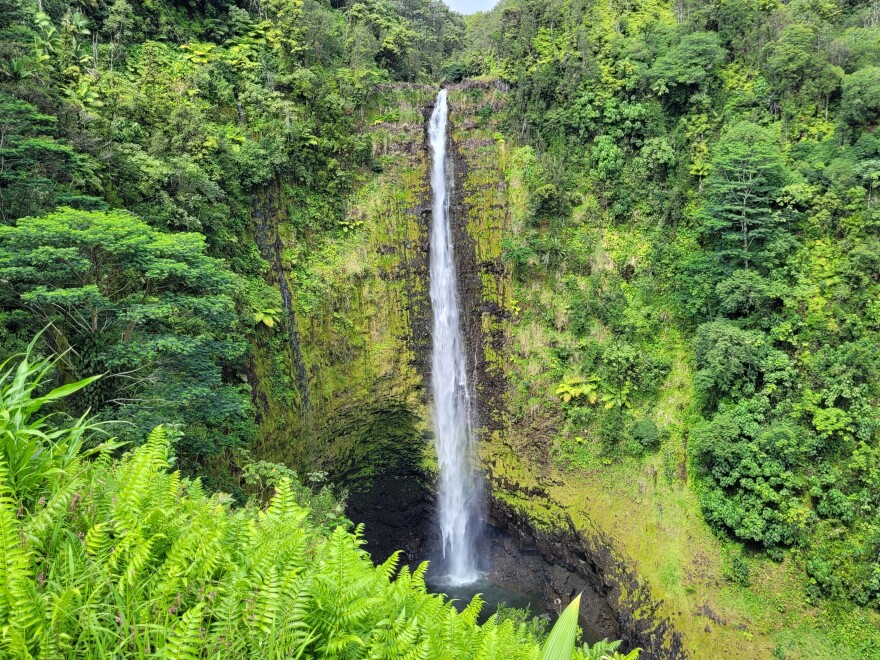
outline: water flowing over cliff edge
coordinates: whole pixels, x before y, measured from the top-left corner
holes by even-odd
[[[386,90],[387,103],[372,131],[374,155],[378,166],[351,204],[350,223],[355,228],[343,246],[331,245],[311,259],[316,275],[334,282],[320,306],[297,318],[302,354],[308,373],[313,417],[309,428],[275,396],[260,389],[259,373],[270,360],[258,352],[254,367],[255,395],[264,419],[259,455],[326,470],[331,480],[348,488],[350,518],[364,525],[369,549],[377,561],[400,548],[409,563],[442,557],[442,538],[437,527],[437,467],[430,407],[431,360],[430,241],[432,210],[429,122],[437,88],[398,84]],[[490,527],[480,550],[492,566],[490,581],[539,595],[544,607],[557,612],[583,591],[582,624],[592,639],[623,638],[626,647],[642,647],[647,658],[683,657],[682,644],[662,606],[609,536],[594,526],[574,523],[569,513],[541,483],[540,465],[515,449],[519,432],[508,407],[510,393],[505,375],[511,352],[511,324],[517,321],[511,274],[502,257],[502,233],[515,220],[524,201],[518,189],[516,156],[484,115],[502,108],[508,91],[500,84],[468,82],[448,88],[448,166],[454,178],[448,201],[467,373],[473,388],[474,433],[479,442],[480,472],[486,491]],[[268,190],[267,199],[277,198],[282,192]]]

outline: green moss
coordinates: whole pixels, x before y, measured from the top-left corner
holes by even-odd
[[[431,100],[429,92],[401,89],[390,92],[385,103],[374,111],[384,120],[373,127],[373,151],[382,164],[382,172],[366,176],[350,205],[342,230],[298,249],[282,221],[280,232],[293,269],[291,280],[299,316],[298,326],[312,394],[314,415],[310,420],[298,415],[293,403],[289,365],[276,332],[267,331],[255,351],[254,368],[262,413],[261,434],[255,450],[261,457],[290,464],[300,470],[327,469],[345,476],[346,481],[361,483],[378,470],[391,469],[391,459],[401,452],[388,447],[413,447],[414,455],[405,454],[407,463],[421,464],[424,448],[420,430],[427,416],[421,397],[421,377],[417,372],[413,314],[427,289],[427,266],[421,246],[428,236],[418,210],[426,202],[428,162],[424,151],[410,146],[422,142],[421,107]],[[364,459],[357,469],[353,458]],[[351,411],[363,411],[362,420]]]

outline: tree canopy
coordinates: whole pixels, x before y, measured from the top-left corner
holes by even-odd
[[[15,323],[32,334],[45,327],[43,335],[55,354],[62,355],[61,376],[64,381],[75,381],[99,373],[106,377],[76,395],[77,408],[98,410],[140,424],[163,420],[167,423],[185,423],[188,428],[178,450],[189,462],[216,452],[223,446],[247,444],[253,433],[248,396],[241,386],[224,382],[223,371],[235,367],[248,348],[237,334],[238,322],[233,299],[236,278],[221,261],[205,255],[205,238],[202,234],[161,232],[127,212],[62,209],[47,216],[20,218],[15,226],[0,227],[0,277],[4,282],[5,305]]]

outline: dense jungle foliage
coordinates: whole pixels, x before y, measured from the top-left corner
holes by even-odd
[[[0,217],[3,223],[0,245],[2,353],[10,356],[45,326],[45,349],[62,356],[60,379],[72,381],[99,373],[107,376],[69,401],[73,412],[94,409],[111,418],[132,422],[119,433],[134,440],[159,423],[182,424],[176,450],[184,473],[199,474],[206,460],[224,450],[248,446],[256,428],[247,375],[249,346],[260,329],[272,328],[294,311],[266,281],[267,261],[285,272],[296,268],[311,241],[345,232],[344,210],[361,168],[371,165],[371,142],[360,129],[366,108],[383,83],[436,77],[440,63],[461,43],[464,20],[435,0],[357,2],[343,9],[317,0],[270,0],[262,3],[208,2],[74,2],[3,0],[0,4],[0,119]],[[268,231],[255,231],[251,220],[257,193],[277,183],[290,203],[284,218],[292,234],[283,248]],[[308,400],[302,367],[298,382],[283,384],[295,400]],[[279,354],[285,350],[280,334],[271,333]]]
[[[493,140],[511,147],[509,184],[524,186],[525,209],[509,218],[502,250],[515,281],[514,355],[506,366],[514,422],[535,431],[535,454],[571,470],[601,470],[624,460],[662,455],[663,477],[693,487],[708,525],[742,549],[730,568],[730,581],[747,588],[752,556],[799,563],[808,603],[880,609],[880,5],[877,0],[632,0],[504,0],[491,12],[462,18],[434,0],[0,0],[0,360],[22,352],[36,335],[35,353],[57,359],[49,377],[59,388],[103,373],[51,403],[77,420],[89,411],[120,440],[143,446],[120,459],[120,448],[94,449],[84,423],[41,427],[45,474],[16,473],[14,452],[7,448],[2,503],[8,571],[20,571],[0,600],[5,644],[50,657],[113,641],[107,652],[177,651],[184,658],[195,634],[202,653],[229,640],[217,594],[230,594],[224,608],[259,608],[284,580],[301,581],[303,598],[321,602],[317,589],[348,589],[322,581],[326,566],[306,560],[323,547],[395,610],[361,613],[367,592],[353,594],[351,643],[383,644],[403,631],[435,644],[419,608],[475,644],[492,637],[537,652],[527,633],[499,621],[482,632],[425,592],[419,576],[368,567],[355,536],[338,530],[338,505],[297,485],[296,501],[247,454],[265,421],[255,389],[255,344],[278,361],[268,384],[298,417],[309,418],[315,366],[303,358],[296,327],[329,297],[333,279],[316,275],[312,262],[361,229],[349,211],[358,191],[385,164],[368,134],[379,98],[404,86],[479,78],[505,90],[506,103],[479,109],[480,125],[501,127]],[[328,613],[299,604],[295,590],[285,594],[265,627],[239,617],[230,655],[317,648],[328,641]],[[246,540],[254,524],[276,525],[278,553],[266,556]],[[202,491],[197,478],[244,501],[249,494],[280,492],[266,511]],[[134,469],[144,471],[135,509],[115,511]],[[165,562],[177,546],[191,564],[202,577],[190,579]],[[198,524],[227,529],[199,546],[183,546]],[[108,535],[133,531],[123,556],[109,557]],[[267,200],[281,200],[280,222],[266,216]],[[67,598],[92,618],[69,620]],[[285,615],[310,623],[281,632]],[[346,327],[345,311],[331,310],[332,322]]]
[[[811,601],[830,596],[880,608],[880,186],[880,10],[878,2],[642,1],[622,4],[572,1],[506,0],[490,13],[469,17],[466,50],[445,67],[448,76],[493,76],[510,83],[512,100],[502,119],[508,134],[531,146],[520,151],[529,206],[505,241],[505,256],[518,277],[520,301],[533,336],[550,336],[543,368],[555,378],[566,421],[554,448],[557,459],[570,466],[589,465],[591,438],[599,439],[601,460],[656,451],[664,437],[673,434],[685,444],[705,519],[718,531],[781,561],[787,548],[800,549]],[[670,373],[680,358],[693,366],[693,397],[680,403],[672,425],[655,414]],[[747,566],[737,578],[748,585]],[[525,397],[540,395],[524,384]]]
[[[310,246],[349,232],[345,213],[349,197],[374,165],[371,142],[362,129],[375,96],[393,83],[438,78],[440,65],[461,43],[465,22],[436,0],[358,2],[343,6],[309,0],[270,0],[264,3],[74,2],[0,2],[0,288],[2,357],[28,354],[4,365],[0,391],[0,655],[12,657],[86,657],[569,658],[617,657],[618,641],[575,649],[577,599],[549,633],[538,620],[509,609],[477,626],[482,600],[478,597],[462,612],[424,586],[425,567],[398,570],[397,555],[375,567],[329,488],[314,492],[284,465],[251,460],[247,452],[258,424],[249,379],[252,344],[260,337],[292,361],[301,361],[294,315],[303,305],[284,290]],[[308,384],[301,364],[278,371],[290,405],[308,412]],[[284,244],[276,227],[252,225],[265,192],[283,195]],[[234,489],[236,497],[206,491],[199,478]]]
[[[69,419],[45,409],[92,382],[88,380],[48,391],[40,383],[50,375],[53,363],[25,358],[18,363],[3,364],[0,383],[0,655],[17,658],[339,658],[513,658],[551,660],[616,656],[617,642],[574,649],[578,598],[553,628],[542,649],[534,625],[517,618],[516,611],[476,624],[482,603],[478,595],[461,613],[441,595],[427,593],[424,578],[427,563],[412,571],[398,567],[398,554],[376,567],[361,547],[360,531],[350,532],[338,506],[326,491],[314,496],[283,465],[261,470],[261,479],[274,493],[264,507],[258,498],[234,510],[229,495],[206,493],[199,480],[188,480],[174,470],[173,435],[160,425],[141,446],[117,459],[113,454],[120,444],[106,438],[106,427],[83,418]]]

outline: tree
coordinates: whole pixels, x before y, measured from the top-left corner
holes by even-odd
[[[880,67],[866,67],[849,75],[844,78],[839,117],[844,124],[851,128],[859,128],[868,126],[880,121]]]
[[[56,138],[56,118],[39,112],[34,106],[0,91],[0,221],[8,223],[20,217],[49,211],[59,204],[89,208],[103,208],[102,199],[86,193],[101,190],[95,174],[95,164],[92,160]]]
[[[689,450],[706,483],[699,491],[699,498],[707,521],[715,527],[728,530],[741,540],[754,543],[769,549],[797,544],[803,538],[810,515],[799,499],[799,493],[804,487],[804,481],[796,476],[795,470],[811,457],[814,446],[805,430],[791,423],[781,423],[765,426],[768,404],[758,397],[726,407],[709,421],[700,421],[692,429]]]
[[[785,230],[781,216],[774,211],[775,200],[789,177],[780,151],[765,128],[746,122],[735,125],[726,132],[713,150],[712,171],[706,182],[707,203],[705,209],[704,230],[721,261],[730,269],[737,267],[747,270],[754,266],[766,268],[770,266],[771,247],[774,242],[785,238]]]
[[[778,305],[785,292],[784,287],[768,280],[754,270],[743,270],[735,270],[730,276],[718,283],[716,291],[720,311],[730,318],[738,318],[763,320],[770,311],[774,304]]]
[[[725,58],[727,53],[721,45],[718,34],[710,32],[697,32],[684,36],[679,43],[657,59],[650,71],[650,77],[653,89],[662,96],[668,95],[676,107],[682,107],[691,95],[716,74],[718,68]]]
[[[797,91],[814,69],[815,64],[813,51],[816,40],[815,30],[811,27],[800,23],[793,23],[785,28],[777,41],[767,48],[768,52],[767,68],[773,80],[782,91],[791,93]]]
[[[826,53],[817,49],[818,38],[815,27],[799,23],[792,23],[784,28],[778,40],[766,47],[767,55],[767,70],[771,81],[782,98],[799,96],[806,100],[823,101],[826,113],[830,97],[840,86],[843,70],[829,62]],[[803,111],[796,104],[796,111]]]
[[[698,328],[694,342],[697,371],[695,378],[695,388],[703,394],[710,409],[720,400],[727,396],[747,396],[754,393],[760,378],[762,361],[767,350],[767,339],[760,333],[741,329],[731,321],[719,320],[703,324]]]
[[[248,441],[252,434],[247,394],[240,385],[231,385],[224,373],[233,373],[247,346],[236,334],[237,316],[231,295],[236,280],[220,260],[205,256],[205,238],[200,234],[159,232],[126,211],[90,212],[66,208],[45,217],[20,219],[15,227],[0,227],[0,277],[4,282],[3,304],[7,312],[27,311],[30,317],[13,317],[13,322],[26,333],[49,325],[44,335],[46,348],[62,358],[60,372],[63,380],[76,380],[102,372],[108,376],[82,391],[74,403],[79,410],[89,407],[143,423],[185,421],[189,425],[179,450],[187,461],[217,451],[219,447]]]

